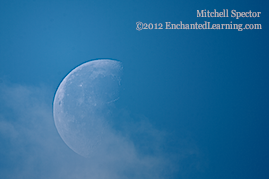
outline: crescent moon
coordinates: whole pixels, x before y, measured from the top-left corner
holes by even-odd
[[[105,132],[108,127],[107,121],[111,112],[111,106],[118,98],[121,76],[122,67],[121,62],[107,59],[101,59],[84,63],[73,70],[66,76],[60,84],[57,90],[54,98],[53,107],[54,122],[59,134],[68,147],[81,156],[88,157],[98,150],[98,146],[100,146],[105,136]]]

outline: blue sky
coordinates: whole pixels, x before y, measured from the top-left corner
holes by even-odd
[[[0,159],[0,175],[4,178],[117,178],[261,178],[268,178],[269,97],[268,28],[268,2],[259,0],[255,1],[195,1],[107,1],[103,0],[97,1],[45,1],[31,0],[23,1],[0,1]],[[112,120],[113,136],[111,140],[123,142],[115,146],[113,156],[102,153],[91,160],[79,156],[66,146],[57,132],[53,121],[52,106],[54,95],[61,81],[74,68],[87,61],[101,58],[115,59],[122,62],[123,70],[120,98],[115,104],[121,117]],[[262,24],[262,30],[167,30],[169,29],[136,31],[136,24],[139,21],[146,23],[203,23],[207,21],[214,23],[223,23]],[[198,18],[196,12],[204,9],[221,11],[225,9],[241,12],[261,12],[261,18]],[[118,151],[127,151],[125,155]]]

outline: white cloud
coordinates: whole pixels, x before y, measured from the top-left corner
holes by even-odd
[[[84,158],[75,153],[67,147],[58,134],[54,124],[52,112],[53,91],[44,86],[38,87],[33,87],[18,85],[9,86],[3,85],[0,87],[1,95],[1,105],[5,109],[1,111],[0,124],[0,141],[2,144],[0,147],[0,156],[4,157],[0,162],[0,166],[6,165],[9,167],[0,167],[0,173],[3,173],[3,178],[25,178],[29,179],[34,178],[62,178],[69,179],[78,178],[109,179],[140,178],[155,179],[167,177],[178,170],[178,163],[180,159],[185,157],[192,153],[196,154],[196,148],[194,147],[190,150],[185,148],[183,153],[165,153],[163,149],[167,134],[156,129],[148,122],[145,117],[138,116],[140,122],[125,123],[127,122],[121,122],[117,124],[112,124],[111,128],[107,129],[105,140],[98,150],[99,152],[90,158]],[[127,118],[131,118],[127,111],[121,111],[122,121]]]

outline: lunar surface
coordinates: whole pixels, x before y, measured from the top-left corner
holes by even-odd
[[[53,110],[54,119],[57,130],[64,142],[75,152],[84,157],[88,157],[94,154],[98,149],[104,139],[106,129],[108,126],[108,119],[111,114],[111,110],[114,102],[118,99],[118,97],[122,67],[121,63],[119,61],[104,59],[87,62],[81,65],[76,68],[69,73],[60,84],[54,97]]]

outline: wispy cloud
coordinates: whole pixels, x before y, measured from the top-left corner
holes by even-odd
[[[112,125],[104,131],[106,135],[96,154],[89,158],[84,158],[78,155],[68,148],[59,136],[54,124],[52,112],[52,103],[54,91],[43,86],[36,87],[17,85],[0,85],[1,96],[0,134],[0,140],[1,144],[0,149],[0,171],[3,178],[25,178],[29,179],[34,178],[81,178],[108,179],[141,178],[153,179],[164,178],[172,178],[173,172],[178,172],[179,166],[179,160],[188,156],[197,153],[195,147],[182,149],[181,152],[168,152],[163,149],[167,139],[168,134],[155,129],[144,116],[136,115],[137,120],[125,120],[134,118],[128,111],[120,110],[120,120]]]

